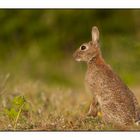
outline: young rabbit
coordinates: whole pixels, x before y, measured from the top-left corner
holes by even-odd
[[[99,31],[98,29],[95,25],[92,29],[92,40],[87,43],[83,43],[80,47],[80,48],[76,50],[73,56],[76,60],[77,61],[85,61],[87,64],[87,70],[85,80],[87,86],[92,93],[94,97],[94,100],[90,107],[88,115],[89,114],[94,116],[95,117],[96,116],[98,111],[100,110],[102,115],[102,118],[105,123],[110,123],[120,127],[131,126],[135,123],[137,122],[138,123],[140,119],[140,111],[139,106],[137,100],[132,92],[123,82],[118,76],[111,68],[108,64],[106,64],[101,54],[99,42]]]

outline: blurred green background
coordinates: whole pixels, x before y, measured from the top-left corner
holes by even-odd
[[[140,34],[140,10],[0,10],[0,27],[1,25],[0,34],[0,76],[5,75],[9,72],[11,79],[20,80],[30,79],[36,81],[42,81],[49,85],[53,85],[73,87],[79,87],[83,85],[84,77],[86,66],[84,63],[76,63],[72,57],[72,53],[83,43],[91,39],[91,29],[93,25],[99,26],[100,34],[101,49],[105,60],[107,61],[126,83],[130,85],[138,85],[140,81]]]

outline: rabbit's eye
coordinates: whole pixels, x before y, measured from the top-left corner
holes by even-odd
[[[81,50],[85,50],[86,48],[86,46],[81,46]]]

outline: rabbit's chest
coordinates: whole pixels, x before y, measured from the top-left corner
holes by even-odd
[[[100,74],[97,72],[95,72],[91,73],[87,71],[85,78],[85,82],[88,89],[89,88],[90,91],[95,94],[98,92],[99,93],[101,89],[101,85],[102,81],[99,77],[98,75]]]

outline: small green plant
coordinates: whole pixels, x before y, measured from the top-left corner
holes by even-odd
[[[17,124],[20,118],[23,118],[22,113],[26,111],[26,112],[29,111],[29,107],[30,107],[28,102],[26,100],[24,96],[17,96],[12,100],[11,107],[9,109],[5,108],[5,112],[8,117],[12,122],[10,123],[14,126],[13,127],[15,131],[17,127]]]

